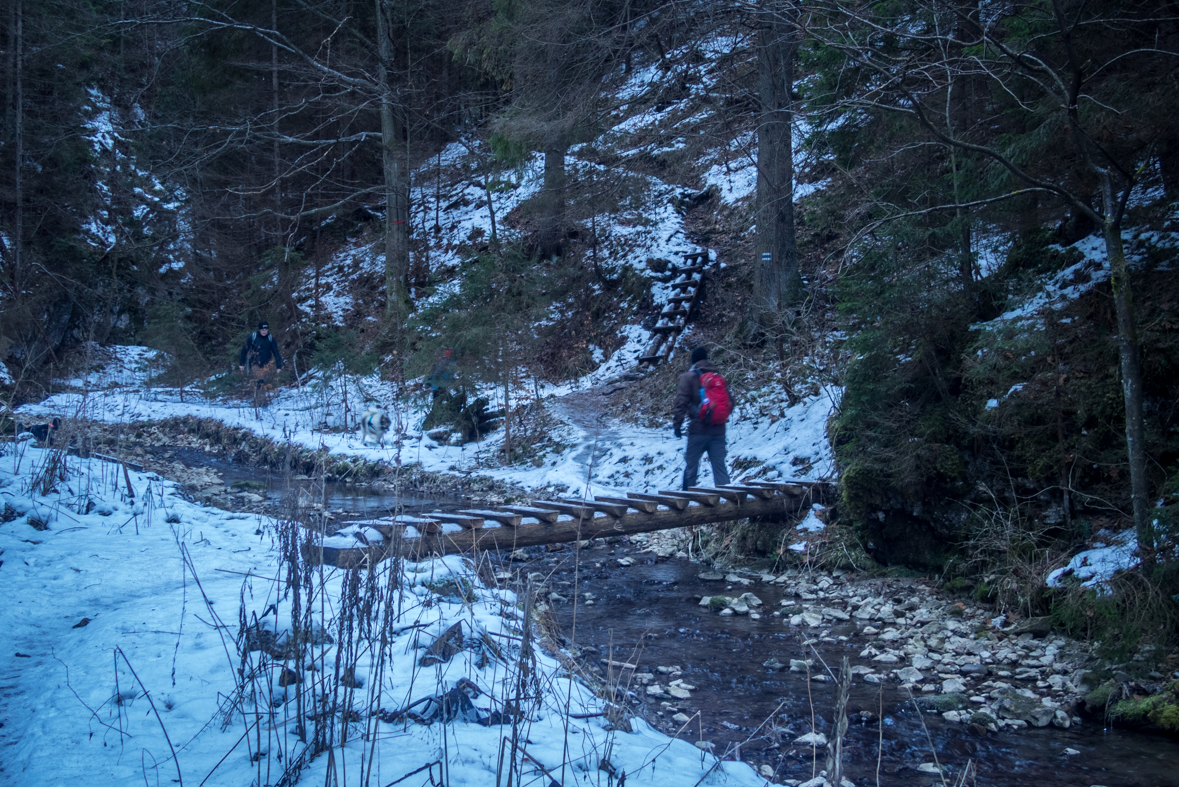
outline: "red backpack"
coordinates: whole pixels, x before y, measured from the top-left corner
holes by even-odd
[[[732,400],[725,380],[719,373],[711,372],[705,372],[699,375],[700,383],[700,396],[701,402],[698,412],[698,416],[704,425],[722,425],[726,423],[733,409]]]

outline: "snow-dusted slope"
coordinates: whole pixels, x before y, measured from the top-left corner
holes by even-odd
[[[275,784],[289,765],[307,752],[299,728],[313,736],[314,723],[295,714],[296,685],[280,686],[283,667],[293,668],[321,691],[335,678],[336,651],[348,640],[338,627],[343,572],[333,570],[313,580],[321,624],[335,642],[310,648],[313,665],[262,659],[258,650],[242,659],[239,620],[255,620],[281,639],[289,630],[291,597],[281,591],[285,572],[275,545],[278,527],[271,519],[204,508],[185,501],[170,482],[139,473],[124,474],[107,462],[66,459],[30,446],[8,444],[0,458],[0,591],[5,650],[0,656],[1,781],[7,785],[183,783],[212,785]],[[511,736],[511,726],[478,723],[518,694],[520,613],[512,592],[485,587],[460,558],[405,564],[383,670],[378,674],[378,641],[360,638],[351,659],[355,688],[350,741],[310,760],[302,777],[305,784],[387,784],[430,763],[447,770],[449,784],[486,785],[495,782],[502,739]],[[612,730],[599,700],[547,655],[537,652],[532,683],[539,699],[523,703],[521,737],[527,740],[523,774],[530,779],[544,768],[579,784],[606,785],[625,771],[627,784],[690,787],[696,784],[764,785],[745,763],[719,762],[683,740],[673,740],[632,719],[630,732]],[[474,706],[446,725],[378,721],[378,709],[395,710],[469,684]],[[468,642],[495,641],[497,648],[467,646],[445,662],[421,667],[428,645],[460,621]],[[429,702],[416,709],[428,716]]]

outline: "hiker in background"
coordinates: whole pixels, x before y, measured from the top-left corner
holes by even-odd
[[[263,321],[258,324],[258,329],[249,336],[240,354],[239,369],[246,372],[247,376],[255,382],[254,389],[255,396],[269,389],[274,376],[282,367],[282,361],[277,343],[270,333],[268,322]]]
[[[430,386],[433,400],[437,400],[443,393],[448,391],[450,381],[454,378],[454,363],[452,349],[445,349],[441,358],[425,380],[426,384]]]
[[[726,448],[726,422],[732,410],[732,403],[725,381],[709,359],[705,347],[696,347],[690,355],[692,366],[678,378],[673,410],[673,426],[675,437],[682,438],[681,425],[686,416],[688,423],[683,490],[696,485],[700,460],[704,453],[708,453],[715,487],[731,483],[725,466]]]

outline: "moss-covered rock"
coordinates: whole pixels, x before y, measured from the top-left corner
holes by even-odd
[[[1174,681],[1159,693],[1147,696],[1132,696],[1113,703],[1108,710],[1108,718],[1116,724],[1149,727],[1172,734],[1179,734],[1179,681]]]
[[[918,697],[915,701],[918,706],[924,710],[941,713],[968,708],[971,704],[968,697],[964,694],[958,693],[948,693],[944,694]]]

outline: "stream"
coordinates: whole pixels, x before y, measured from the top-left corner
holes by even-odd
[[[811,747],[791,744],[797,737],[813,730],[831,735],[837,682],[808,680],[807,675],[763,667],[768,660],[815,659],[814,672],[822,671],[820,660],[836,671],[843,655],[854,665],[864,642],[852,623],[831,626],[829,636],[804,648],[802,634],[779,617],[723,617],[696,603],[701,596],[725,592],[726,583],[700,579],[705,567],[684,559],[656,558],[618,544],[583,551],[578,571],[573,550],[546,557],[527,569],[547,574],[554,591],[571,599],[593,593],[593,605],[557,603],[552,608],[566,640],[598,650],[586,661],[599,662],[612,654],[613,661],[637,663],[636,673],[647,672],[663,683],[676,675],[660,674],[658,667],[680,667],[683,682],[694,687],[688,700],[645,697],[648,720],[670,735],[712,742],[718,755],[739,745],[740,757],[755,767],[770,766],[777,780],[807,781],[825,767],[826,749],[818,749],[816,765]],[[894,681],[875,686],[853,679],[848,708],[850,723],[843,750],[845,777],[858,785],[941,785],[938,775],[916,770],[936,757],[952,785],[970,763],[977,775],[964,783],[1000,786],[1044,785],[1048,787],[1163,787],[1179,784],[1179,742],[1165,737],[1103,728],[1091,720],[1064,730],[1052,727],[977,734],[966,725],[948,722],[936,713],[920,713]],[[754,591],[769,612],[778,607],[784,589],[764,582],[727,592]],[[694,718],[686,724],[670,720],[674,710]],[[616,561],[628,555],[638,562],[623,569]],[[632,681],[630,689],[642,698],[645,688]],[[630,670],[613,670],[626,684]]]

